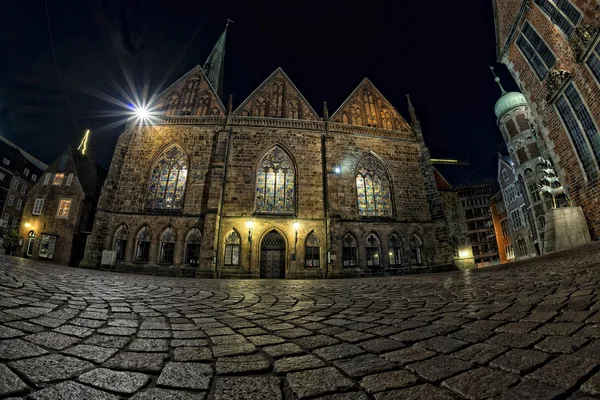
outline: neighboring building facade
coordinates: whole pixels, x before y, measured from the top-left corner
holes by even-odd
[[[283,71],[279,68],[234,110],[230,101],[226,108],[216,92],[222,85],[222,71],[215,71],[215,65],[222,69],[225,40],[223,33],[204,67],[197,66],[164,91],[157,101],[159,116],[153,124],[129,125],[118,141],[106,183],[102,191],[92,235],[88,241],[83,266],[98,266],[102,249],[116,250],[118,259],[125,263],[138,264],[195,265],[202,276],[221,276],[246,274],[250,277],[341,276],[353,271],[386,270],[409,266],[438,266],[451,264],[453,258],[440,199],[430,159],[414,109],[410,106],[412,124],[408,124],[367,78],[363,81],[330,118],[326,106],[322,117],[318,115]]]
[[[97,203],[106,172],[87,156],[75,151],[69,146],[48,168],[41,178],[32,187],[27,198],[23,214],[23,221],[19,233],[24,240],[18,254],[22,256],[35,259],[52,260],[59,264],[77,266],[82,258],[87,236],[91,233]]]
[[[479,267],[483,267],[499,263],[499,256],[496,241],[494,228],[489,203],[491,196],[495,193],[494,186],[490,184],[476,184],[457,188],[458,196],[464,208],[470,242],[475,263]]]
[[[23,209],[27,194],[29,190],[41,176],[47,165],[38,160],[6,139],[0,136],[0,228],[12,229],[13,228],[18,229],[22,219]]]
[[[510,232],[510,224],[502,194],[502,191],[497,191],[490,199],[489,205],[493,222],[499,256],[500,262],[503,264],[514,260],[515,256],[514,249]]]
[[[457,193],[452,186],[443,176],[435,166],[434,171],[437,187],[440,194],[442,205],[448,231],[449,242],[454,252],[454,265],[460,269],[475,268],[475,263],[471,246],[469,242],[469,236],[465,212],[461,201]]]
[[[559,177],[569,190],[574,205],[582,207],[593,239],[600,235],[600,136],[598,128],[600,124],[600,28],[598,2],[586,0],[494,0],[497,41],[498,61],[506,64],[523,93],[502,93],[507,103],[514,103],[515,107],[504,110],[498,121],[506,141],[514,144],[511,156],[517,165],[518,174],[528,189],[528,207],[532,207],[535,220],[532,229],[535,241],[542,241],[540,230],[542,216],[549,203],[548,199],[538,199],[529,187],[536,178],[536,159],[540,154],[553,162]],[[529,169],[529,177],[524,174]]]

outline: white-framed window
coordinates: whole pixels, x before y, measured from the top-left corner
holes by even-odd
[[[51,174],[50,173],[46,173],[44,179],[44,185],[48,185],[49,183]]]
[[[502,172],[502,176],[504,181],[508,180],[509,176],[508,172],[505,168]]]
[[[20,199],[17,200],[16,208],[17,210],[21,210],[22,206],[22,200]]]
[[[530,189],[531,196],[533,203],[537,203],[537,202],[541,201],[540,190],[538,187],[537,183],[531,183],[529,187]]]
[[[16,228],[18,225],[18,219],[15,215],[15,217],[13,217],[12,222],[12,228]]]
[[[36,198],[34,204],[32,212],[33,215],[40,215],[42,211],[44,202],[44,198]]]
[[[506,204],[510,204],[514,202],[515,201],[517,196],[516,192],[515,185],[512,184],[505,188],[504,195]]]
[[[576,26],[582,18],[582,13],[568,0],[535,0],[535,3],[545,12],[552,22],[554,24],[568,37],[572,34]]]
[[[61,199],[59,205],[56,216],[58,217],[56,218],[68,218],[72,200],[70,199]]]
[[[579,93],[572,82],[571,82],[562,94],[557,98],[555,105],[570,137],[577,155],[583,168],[584,172],[588,179],[593,179],[598,177],[598,163],[600,163],[600,136],[599,131],[589,111]]]
[[[25,168],[23,174],[25,174],[23,175],[27,177],[29,176],[29,172],[30,172],[28,168]]]
[[[511,212],[511,219],[512,225],[514,230],[518,229],[523,226],[524,226],[524,223],[520,208],[517,208]]]
[[[586,61],[586,64],[592,73],[595,77],[598,83],[600,83],[600,41],[591,53]]]
[[[508,218],[504,218],[504,219],[500,221],[501,229],[503,237],[509,237],[510,235],[510,231]]]
[[[526,22],[522,30],[521,34],[516,41],[517,45],[536,73],[541,80],[545,78],[549,70],[556,64],[556,58],[550,49],[540,36],[528,22]]]
[[[18,190],[19,184],[18,180],[15,179],[13,182],[13,188],[15,191]]]
[[[54,177],[53,184],[54,185],[59,186],[61,185],[64,178],[64,173],[56,173]]]
[[[507,254],[507,259],[513,259],[515,258],[513,245],[512,244],[508,244],[510,245],[505,246],[506,256]]]
[[[3,164],[8,166],[10,164],[10,160],[5,157],[3,159]]]
[[[8,205],[11,206],[12,206],[14,201],[14,197],[13,195],[9,195],[8,201]]]
[[[5,174],[0,172],[0,181],[3,181],[5,177]]]
[[[35,182],[37,181],[37,176],[36,174],[32,174],[31,179],[34,183]]]
[[[8,222],[10,218],[9,212],[8,214],[6,211],[3,217],[2,223],[5,228],[8,224]]]
[[[22,194],[26,194],[27,189],[27,185],[23,184],[22,184],[21,188],[21,192]]]
[[[66,186],[70,186],[73,180],[73,173],[70,173],[67,177]]]

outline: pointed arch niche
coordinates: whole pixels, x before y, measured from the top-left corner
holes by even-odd
[[[188,163],[186,154],[180,146],[176,144],[172,144],[159,153],[152,168],[148,185],[146,199],[146,208],[157,210],[181,209],[183,205],[183,196],[185,191],[188,171]]]
[[[382,163],[372,154],[366,154],[357,165],[355,178],[356,182],[358,208],[359,216],[376,217],[392,217],[391,187],[388,175]]]
[[[257,168],[255,208],[257,213],[280,214],[293,214],[295,210],[295,170],[294,165],[289,155],[279,146],[275,146],[264,155]]]

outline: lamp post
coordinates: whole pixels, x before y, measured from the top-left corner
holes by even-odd
[[[296,260],[296,256],[298,237],[298,232],[300,225],[300,223],[296,221],[296,222],[293,223],[293,226],[295,233],[294,252],[292,256],[292,261],[294,261]]]
[[[249,271],[251,267],[252,251],[252,232],[253,222],[252,220],[248,220],[246,223],[246,227],[248,228],[248,232],[249,252],[249,267],[248,265]]]

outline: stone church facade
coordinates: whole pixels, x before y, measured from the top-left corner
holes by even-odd
[[[342,105],[330,117],[326,106],[320,116],[282,70],[278,69],[234,110],[230,100],[226,107],[220,97],[225,36],[224,32],[205,65],[195,67],[163,92],[157,100],[157,117],[154,123],[129,124],[118,140],[109,173],[100,198],[93,231],[88,241],[82,266],[98,266],[104,249],[117,251],[117,258],[127,264],[197,265],[200,276],[235,276],[272,278],[346,276],[368,271],[382,272],[417,267],[450,265],[453,258],[428,150],[424,144],[420,126],[410,102],[411,125],[403,118],[368,79],[363,80]]]

